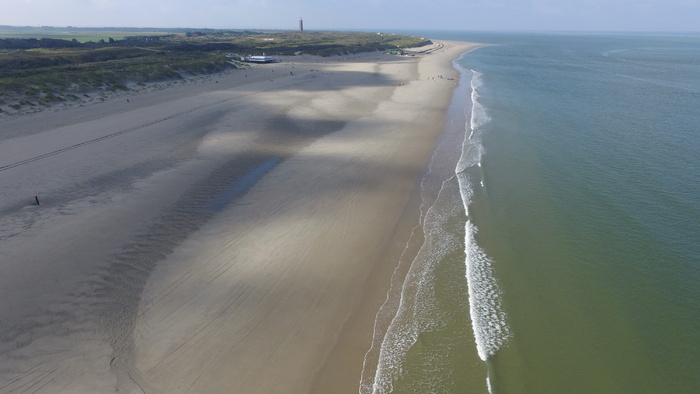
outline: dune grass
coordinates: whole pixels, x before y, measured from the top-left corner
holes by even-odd
[[[49,106],[57,102],[76,99],[89,92],[124,90],[135,83],[143,83],[182,79],[188,76],[210,74],[244,66],[231,60],[230,54],[253,55],[291,55],[301,53],[326,56],[420,46],[430,42],[426,39],[405,35],[359,32],[312,32],[191,30],[179,32],[136,29],[121,31],[110,29],[89,30],[85,29],[12,30],[8,31],[0,27],[0,106],[16,110],[29,106]]]

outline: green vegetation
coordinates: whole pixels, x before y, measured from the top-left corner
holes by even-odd
[[[152,29],[128,29],[119,31],[111,29],[43,28],[10,28],[0,26],[0,105],[5,104],[8,108],[17,109],[27,106],[49,105],[66,100],[77,100],[78,96],[97,91],[128,90],[128,85],[133,84],[181,79],[188,75],[210,74],[244,66],[228,58],[227,54],[254,55],[292,55],[300,52],[322,56],[326,56],[420,46],[430,42],[426,39],[405,35],[349,32],[299,32],[202,30],[184,29],[180,32]]]
[[[159,36],[175,34],[186,34],[188,29],[126,28],[88,28],[64,27],[26,27],[0,26],[0,38],[17,38],[21,39],[38,38],[47,38],[54,39],[75,40],[82,43],[87,42],[98,42],[101,40],[108,41],[110,37],[116,40],[122,40],[131,36]]]
[[[276,55],[291,55],[299,51],[310,54],[321,56],[327,56],[385,50],[400,47],[404,48],[420,46],[431,42],[425,39],[406,35],[371,33],[343,32],[287,32],[242,36],[234,40],[237,44],[249,49],[251,54],[259,54],[263,52]]]

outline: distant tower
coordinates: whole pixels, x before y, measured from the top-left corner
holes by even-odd
[[[303,21],[301,17],[300,16],[299,23],[299,31],[303,32],[304,28],[303,30]]]

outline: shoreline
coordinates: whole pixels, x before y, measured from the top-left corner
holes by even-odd
[[[0,288],[7,301],[1,315],[21,326],[42,320],[40,328],[26,333],[31,339],[0,350],[1,373],[18,388],[37,383],[29,371],[47,369],[48,385],[60,391],[89,387],[97,391],[216,392],[274,392],[283,384],[289,392],[357,392],[364,354],[370,345],[374,315],[384,299],[397,262],[418,219],[416,189],[445,122],[446,114],[459,73],[451,64],[473,44],[446,42],[437,52],[411,58],[376,53],[329,58],[286,61],[245,76],[237,72],[197,83],[66,110],[1,120],[0,150],[9,190],[3,191],[1,247],[9,259]],[[25,206],[15,212],[25,195],[34,195],[40,188],[41,207]],[[199,207],[213,207],[226,199],[209,219],[193,219]],[[257,169],[266,168],[247,190],[235,192]],[[106,326],[90,317],[96,314],[118,319]],[[132,292],[113,285],[127,278],[135,284]],[[159,233],[161,228],[173,229],[183,240],[173,245],[173,233]],[[57,349],[48,356],[41,344],[48,340]],[[130,307],[114,316],[112,307],[127,303]],[[150,256],[162,256],[146,268],[142,264]],[[137,308],[127,293],[140,294]],[[45,320],[46,309],[61,319]],[[246,162],[257,166],[250,170],[240,169]],[[67,352],[81,355],[65,362]],[[105,347],[105,334],[113,346]],[[21,365],[9,361],[22,357]]]
[[[359,390],[364,392],[360,386],[362,375],[373,376],[376,365],[363,365],[364,357],[369,356],[371,362],[377,362],[376,353],[372,356],[370,346],[382,345],[378,343],[372,345],[377,315],[380,309],[388,298],[389,293],[401,292],[401,287],[410,266],[424,242],[423,232],[420,224],[421,182],[428,162],[435,148],[435,144],[445,128],[448,114],[447,110],[451,102],[453,89],[456,85],[451,89],[447,89],[444,96],[438,98],[436,107],[444,110],[441,116],[436,113],[434,134],[430,136],[431,142],[425,145],[429,150],[421,152],[426,156],[416,160],[423,161],[425,165],[415,179],[409,196],[391,234],[391,241],[386,243],[386,248],[381,254],[367,279],[367,292],[362,295],[362,303],[351,313],[338,337],[337,342],[316,374],[310,392],[315,393],[340,392],[355,393]],[[460,80],[460,71],[453,67],[453,62],[465,53],[482,45],[452,42],[445,42],[452,51],[448,54],[442,52],[440,59],[425,67],[428,78],[437,72],[427,72],[429,68],[435,67],[445,80]],[[395,306],[387,309],[392,313],[396,313]],[[379,327],[380,332],[385,332],[386,327]],[[459,49],[454,48],[455,44]],[[425,62],[425,58],[420,61]]]

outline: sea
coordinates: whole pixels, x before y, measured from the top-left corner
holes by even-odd
[[[435,32],[403,32],[435,39],[484,43],[454,62],[462,74],[448,113],[448,120],[423,179],[420,206],[421,225],[409,242],[421,243],[417,255],[407,253],[398,264],[391,291],[376,318],[373,343],[365,357],[360,393],[700,393],[700,34],[544,33]]]

